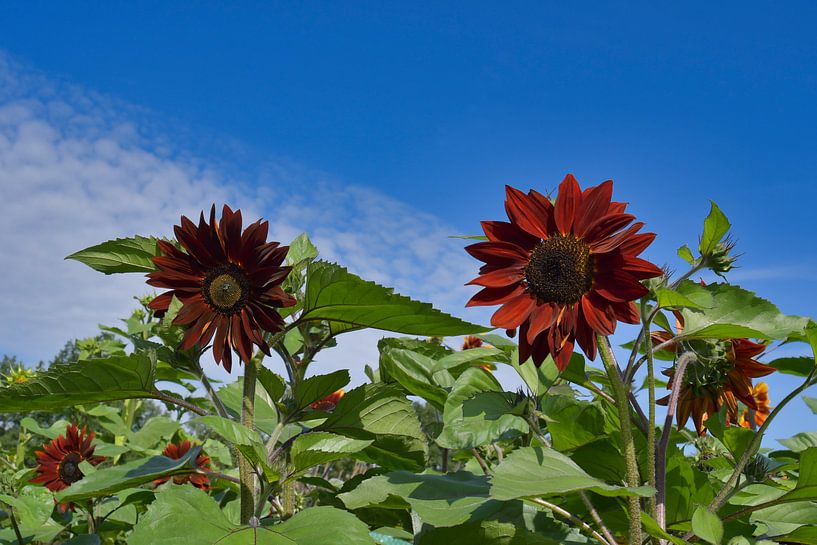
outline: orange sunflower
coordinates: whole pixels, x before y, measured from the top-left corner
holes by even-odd
[[[468,301],[467,306],[503,305],[493,314],[491,325],[513,331],[519,327],[519,362],[525,362],[530,356],[538,367],[551,354],[561,372],[566,369],[576,342],[590,359],[596,358],[596,334],[609,335],[615,331],[617,322],[638,323],[639,317],[633,301],[649,292],[639,281],[664,274],[658,266],[637,257],[654,240],[654,233],[638,233],[644,223],[632,223],[635,217],[624,212],[627,203],[612,202],[612,180],[582,191],[574,177],[568,174],[559,186],[555,204],[534,189],[526,193],[507,185],[505,206],[510,222],[484,221],[482,226],[488,241],[470,245],[466,249],[473,257],[484,262],[479,276],[470,282],[483,288]]]
[[[34,484],[42,484],[52,491],[59,491],[82,479],[84,475],[79,467],[80,462],[86,461],[93,465],[101,463],[106,458],[93,455],[95,448],[92,444],[95,434],[92,432],[86,435],[86,429],[79,430],[75,424],[68,424],[65,436],[60,435],[43,446],[42,450],[36,451],[38,463],[35,471],[39,474],[29,481]]]
[[[182,484],[189,482],[194,486],[203,490],[208,490],[210,481],[206,475],[191,472],[190,474],[176,475],[172,477],[174,484]],[[162,453],[165,457],[177,460],[183,457],[194,446],[189,440],[185,440],[178,444],[170,443],[165,447]],[[207,470],[210,470],[210,458],[201,450],[195,460],[196,467]],[[152,481],[157,485],[167,482],[171,477],[163,477]]]
[[[345,394],[344,389],[340,389],[310,404],[310,408],[315,410],[328,411],[334,410],[340,400]]]
[[[772,367],[759,362],[755,358],[765,350],[766,345],[745,339],[731,339],[724,341],[691,341],[685,344],[685,348],[696,352],[696,359],[689,364],[680,387],[678,405],[676,413],[678,427],[682,429],[691,415],[698,435],[703,435],[707,432],[704,423],[709,415],[716,414],[725,404],[727,408],[727,419],[732,422],[738,421],[738,399],[749,408],[759,412],[761,408],[753,394],[752,378],[767,376],[776,370]],[[670,390],[674,387],[675,370],[671,368],[662,372],[670,378],[667,386]],[[662,405],[668,405],[669,395],[656,402]],[[762,416],[764,421],[768,412]],[[768,397],[766,406],[768,410]]]
[[[762,426],[768,417],[771,411],[770,401],[768,394],[768,385],[764,382],[760,382],[752,389],[752,395],[757,405],[757,409],[754,410],[754,423],[757,427]],[[748,407],[743,410],[737,423],[740,426],[746,428],[752,428],[750,421],[749,409]],[[731,422],[727,418],[728,423]]]
[[[294,305],[296,300],[279,287],[292,268],[281,265],[289,248],[276,242],[267,242],[268,222],[260,220],[250,225],[242,232],[241,210],[234,212],[225,204],[220,223],[216,220],[215,206],[211,207],[209,224],[201,213],[198,226],[185,216],[181,216],[181,224],[174,227],[176,237],[184,252],[165,240],[157,242],[163,255],[152,258],[158,270],[148,274],[148,285],[171,289],[152,300],[149,305],[160,316],[167,310],[174,295],[181,301],[182,307],[173,323],[187,328],[180,348],[189,349],[195,345],[206,346],[213,338],[213,354],[216,361],[231,371],[232,351],[236,351],[244,363],[249,362],[255,345],[268,355],[270,351],[263,337],[263,331],[274,332],[283,329],[284,321],[275,309]]]

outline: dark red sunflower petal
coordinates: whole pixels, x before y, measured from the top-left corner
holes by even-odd
[[[491,323],[493,326],[505,329],[510,329],[520,326],[528,317],[536,304],[535,299],[526,293],[523,293],[503,305],[491,318]]]
[[[516,266],[500,269],[480,276],[468,282],[466,285],[477,285],[485,287],[490,287],[494,288],[507,286],[523,280],[525,276],[525,269],[520,265]]]
[[[520,227],[530,234],[543,239],[548,237],[546,212],[538,208],[534,202],[530,200],[526,194],[521,191],[510,186],[506,185],[506,199],[505,206],[508,216],[514,224]]]
[[[554,208],[554,217],[556,226],[562,234],[566,234],[570,233],[573,226],[575,214],[577,209],[581,204],[581,190],[577,181],[572,174],[568,174],[561,183],[558,189],[556,204]]]
[[[481,225],[486,236],[493,242],[509,242],[527,250],[532,250],[539,241],[539,238],[526,232],[512,223],[497,221],[482,221]]]
[[[498,304],[502,304],[524,293],[526,289],[520,284],[511,285],[497,288],[484,288],[478,292],[466,303],[466,307],[477,306],[489,306]]]
[[[505,261],[511,263],[527,263],[530,254],[524,249],[516,245],[509,242],[493,242],[489,241],[476,243],[465,247],[466,251],[475,258],[479,260],[487,263],[499,261]]]
[[[608,180],[594,187],[588,188],[583,195],[581,204],[577,209],[573,227],[573,233],[579,237],[582,237],[590,226],[599,218],[608,214],[612,196],[613,186],[612,180]]]

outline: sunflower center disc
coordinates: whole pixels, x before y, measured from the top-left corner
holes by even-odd
[[[59,469],[59,475],[61,480],[66,483],[71,484],[82,479],[83,474],[79,468],[79,463],[81,460],[81,456],[76,453],[69,453],[60,464]]]
[[[528,289],[541,302],[569,305],[577,303],[591,288],[593,280],[593,262],[589,246],[577,238],[570,236],[555,236],[541,242],[533,251],[525,272]]]
[[[219,267],[209,272],[205,278],[202,289],[202,293],[207,303],[217,311],[224,314],[232,314],[241,309],[247,303],[248,282],[242,271],[233,265]]]

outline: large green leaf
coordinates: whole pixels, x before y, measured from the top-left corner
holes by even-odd
[[[778,442],[795,452],[800,452],[810,448],[817,447],[817,432],[801,432],[788,439],[779,439]]]
[[[525,447],[511,453],[495,468],[491,483],[490,497],[502,500],[541,496],[558,495],[587,490],[606,496],[628,496],[633,495],[648,497],[654,493],[653,488],[645,486],[632,488],[610,485],[590,476],[568,457],[553,449],[537,447]]]
[[[157,239],[152,237],[133,236],[134,237],[111,240],[79,251],[68,256],[65,258],[79,261],[100,272],[107,274],[137,272],[147,273],[157,270],[150,258],[161,255],[157,245]]]
[[[361,451],[373,443],[373,439],[356,439],[327,432],[312,432],[298,436],[291,448],[290,455],[292,462],[292,472],[296,474],[319,464],[323,464],[346,457],[351,454]]]
[[[410,393],[419,396],[441,411],[448,394],[446,390],[437,384],[433,375],[436,363],[432,358],[415,351],[397,348],[390,348],[388,343],[380,342],[380,371],[398,383]]]
[[[419,302],[395,293],[390,289],[362,279],[336,264],[320,261],[309,264],[307,271],[308,277],[303,310],[300,320],[326,320],[352,327],[366,327],[415,335],[436,336],[451,336],[485,332],[490,329],[469,323],[433,308],[430,304]]]
[[[278,413],[276,409],[269,404],[268,398],[265,394],[265,390],[259,388],[256,392],[255,401],[255,427],[268,434],[272,432],[278,423]],[[243,378],[240,378],[234,382],[219,389],[218,395],[223,404],[232,414],[236,418],[240,417],[242,411],[243,397]]]
[[[674,289],[666,288],[660,288],[655,291],[659,307],[665,308],[693,308],[698,309],[711,308],[713,301],[712,295],[702,286],[698,283],[689,280],[685,280]]]
[[[40,372],[28,382],[0,388],[0,413],[8,412],[51,411],[86,403],[111,401],[132,398],[145,398],[154,397],[154,364],[149,356],[142,353],[131,355],[85,360],[68,365],[54,365],[46,371]]]
[[[682,338],[739,338],[784,339],[793,334],[802,332],[808,324],[807,318],[782,314],[775,305],[764,299],[758,297],[753,293],[733,285],[718,283],[702,287],[710,293],[713,299],[712,307],[707,309],[695,309],[687,308],[682,311],[685,322]]]
[[[527,422],[519,416],[513,413],[513,394],[504,393],[493,375],[481,368],[472,368],[465,371],[456,381],[445,403],[443,414],[443,430],[435,440],[442,448],[459,449],[470,448],[487,444],[502,439],[509,438],[527,433],[529,429]]]
[[[349,513],[332,507],[317,507],[303,510],[285,522],[277,525],[256,527],[240,526],[231,523],[218,504],[204,492],[194,487],[166,485],[156,495],[156,500],[149,506],[146,514],[142,516],[128,540],[129,545],[350,545],[373,545],[373,540],[369,537],[366,525]]]
[[[390,495],[399,497],[408,502],[423,522],[439,527],[454,526],[466,522],[487,502],[491,501],[488,494],[489,488],[487,477],[463,471],[445,474],[428,473],[416,474],[405,471],[397,471],[367,479],[351,491],[339,495],[339,497],[350,510],[380,504],[386,501]],[[493,501],[493,512],[499,508],[498,502]]]
[[[597,404],[579,400],[567,395],[550,395],[542,400],[542,411],[547,418],[547,429],[551,436],[553,447],[557,450],[562,452],[569,451],[605,438],[605,419],[604,412]]]
[[[121,490],[145,484],[163,476],[189,473],[195,466],[195,460],[200,451],[200,447],[193,447],[185,455],[178,459],[173,459],[163,456],[157,456],[145,459],[136,460],[122,465],[100,469],[84,477],[56,495],[58,501],[78,501],[101,496],[111,495]]]
[[[328,431],[360,439],[374,439],[374,443],[354,456],[368,460],[388,468],[413,470],[424,468],[427,451],[427,443],[419,421],[410,401],[404,396],[396,386],[382,383],[364,385],[350,391],[340,400],[334,411],[319,428],[320,431]]]
[[[692,516],[692,528],[695,535],[714,545],[719,545],[723,538],[724,530],[722,522],[716,514],[709,512],[705,507],[699,507]]]

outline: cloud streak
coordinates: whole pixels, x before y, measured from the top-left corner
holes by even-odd
[[[340,183],[329,175],[295,165],[268,162],[233,170],[227,157],[204,159],[193,150],[174,143],[173,135],[147,112],[72,85],[56,82],[23,67],[0,52],[0,261],[4,268],[0,292],[5,312],[0,315],[0,350],[33,361],[50,358],[68,339],[94,335],[98,323],[110,324],[127,315],[135,305],[131,297],[149,291],[141,275],[103,276],[63,256],[108,239],[136,234],[170,235],[181,214],[193,215],[215,203],[227,202],[242,209],[247,220],[262,216],[270,220],[272,238],[286,242],[304,230],[310,234],[325,259],[337,261],[363,277],[393,287],[403,294],[434,302],[436,306],[476,321],[485,321],[486,313],[461,309],[471,290],[462,286],[476,270],[458,241],[447,238],[453,231],[442,220],[361,186]],[[363,363],[376,364],[378,331],[348,334],[337,348],[327,352],[320,363],[328,369],[350,367],[357,383],[363,380]]]

